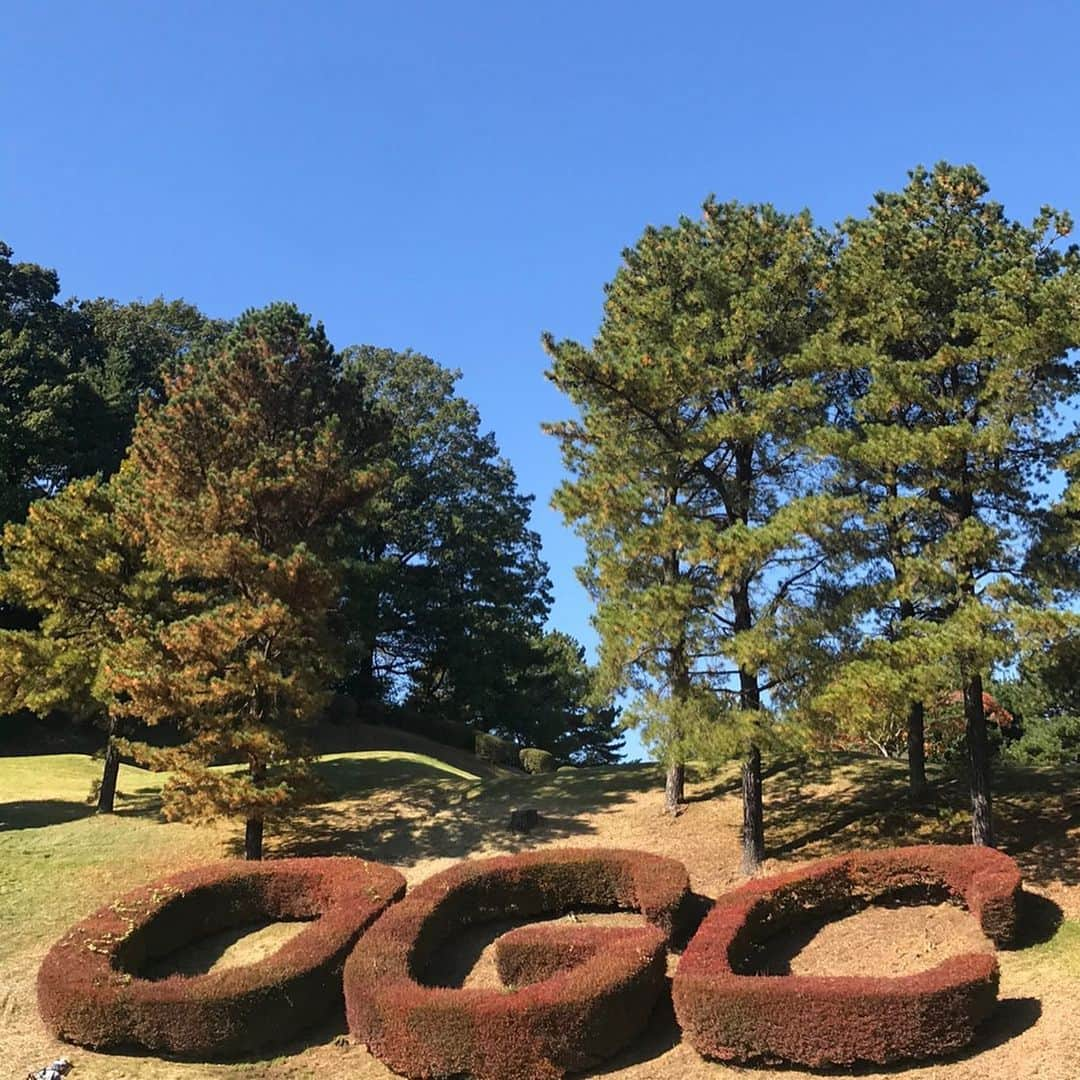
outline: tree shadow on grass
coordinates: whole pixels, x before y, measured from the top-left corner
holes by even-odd
[[[1025,890],[1021,895],[1018,916],[1016,936],[1010,951],[1027,949],[1050,941],[1056,935],[1064,920],[1064,913],[1060,906],[1048,898]]]
[[[334,802],[307,807],[276,827],[266,846],[272,856],[304,856],[348,854],[406,867],[430,858],[465,858],[493,845],[501,851],[525,850],[550,841],[594,834],[597,828],[583,815],[613,810],[640,792],[656,787],[657,773],[653,767],[623,769],[578,770],[480,783],[453,781],[416,781],[397,789],[381,788]],[[511,808],[534,806],[540,814],[539,825],[529,833],[514,833],[508,828]]]
[[[808,762],[771,777],[765,785],[768,855],[778,857],[815,858],[854,848],[916,843],[970,844],[969,799],[966,780],[961,776],[936,774],[923,802],[910,799],[903,763],[870,758],[856,759],[848,755],[827,762]],[[1001,764],[996,768],[994,814],[1000,848],[1016,858],[1026,879],[1038,883],[1080,884],[1080,848],[1072,834],[1080,823],[1080,789],[1076,770],[1041,770]]]
[[[998,792],[994,805],[999,845],[1015,857],[1027,880],[1041,883],[1058,882],[1070,885],[1080,884],[1080,846],[1072,834],[1080,824],[1080,775],[1076,769],[1047,770],[1014,767],[1000,771]]]
[[[0,832],[40,828],[73,821],[90,816],[94,813],[94,808],[86,803],[66,800],[24,800],[0,804]]]

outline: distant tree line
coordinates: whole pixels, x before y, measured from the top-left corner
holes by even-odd
[[[906,749],[912,798],[925,792],[926,725],[948,704],[959,709],[971,794],[973,841],[993,844],[986,690],[1022,699],[1027,751],[1033,757],[1076,745],[1076,711],[1065,672],[1080,640],[1071,603],[1077,588],[1078,446],[1074,407],[1080,376],[1072,352],[1080,341],[1080,263],[1068,215],[1044,206],[1029,225],[1008,218],[974,167],[916,168],[902,191],[877,194],[867,214],[828,231],[770,206],[706,201],[701,218],[643,232],[606,288],[601,327],[591,346],[545,337],[553,381],[576,407],[576,418],[547,425],[560,442],[568,474],[555,503],[587,542],[581,578],[595,599],[602,687],[630,695],[629,715],[668,765],[667,806],[678,812],[687,761],[743,758],[744,869],[754,871],[765,853],[762,754],[792,748],[872,745]]]
[[[108,739],[98,808],[111,811],[121,753],[169,771],[166,813],[191,820],[231,814],[246,820],[248,856],[261,855],[263,822],[313,796],[311,729],[346,694],[359,718],[432,715],[543,747],[569,763],[608,763],[621,751],[617,710],[602,696],[579,643],[545,627],[551,596],[538,536],[529,527],[529,504],[491,434],[482,433],[476,408],[455,392],[457,375],[424,356],[366,347],[334,350],[320,327],[286,303],[246,313],[234,322],[214,321],[183,301],[60,301],[58,276],[0,247],[0,520],[4,525],[0,577],[0,709],[15,726],[32,727],[33,717],[60,716],[101,725]],[[148,739],[151,727],[170,730],[170,739]]]

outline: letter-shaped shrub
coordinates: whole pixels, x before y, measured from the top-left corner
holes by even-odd
[[[852,854],[815,863],[800,870],[750,882],[720,899],[704,921],[680,961],[672,986],[676,1013],[686,1039],[705,1057],[737,1061],[762,1060],[791,1062],[813,1067],[939,1056],[965,1046],[996,1004],[998,965],[993,954],[973,953],[951,958],[925,972],[899,977],[770,976],[752,973],[753,948],[780,931],[825,913],[849,911],[878,898],[930,893],[965,905],[998,946],[1012,942],[1022,878],[1014,861],[1000,852],[979,847],[920,846]]]
[[[615,1052],[640,1033],[664,984],[666,941],[680,923],[690,888],[685,868],[674,860],[634,851],[561,849],[462,863],[425,881],[376,923],[349,957],[345,969],[345,995],[350,1031],[393,1070],[410,1077],[448,1077],[466,1074],[485,1080],[542,1080],[585,1068]],[[519,985],[516,990],[432,987],[419,981],[430,958],[441,944],[469,925],[506,917],[529,918],[557,915],[576,909],[631,910],[642,912],[651,926],[584,929],[590,944],[582,945],[576,928],[532,927],[513,932],[497,946],[498,968]]]
[[[38,973],[38,1006],[48,1029],[64,1040],[99,1049],[133,1047],[197,1059],[225,1059],[288,1039],[341,1006],[341,968],[348,953],[366,927],[406,890],[403,877],[391,868],[354,858],[314,858],[248,863],[232,861],[208,865],[161,880],[130,893],[71,928],[48,952]],[[175,974],[157,981],[139,977],[144,964],[209,934],[264,920],[310,920],[309,925],[263,961],[194,977]]]

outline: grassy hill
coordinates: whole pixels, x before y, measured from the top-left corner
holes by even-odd
[[[684,860],[697,892],[714,897],[738,883],[738,778],[735,769],[691,776],[688,807],[677,821],[661,814],[661,771],[651,764],[564,771],[534,777],[477,767],[417,737],[380,748],[380,735],[366,732],[361,749],[336,749],[318,765],[332,797],[267,834],[267,855],[354,854],[393,864],[413,883],[457,860],[542,845],[614,845],[658,851]],[[85,754],[0,757],[0,1058],[11,1075],[23,1075],[61,1050],[39,1027],[34,1000],[34,977],[44,951],[69,924],[134,885],[202,861],[236,855],[242,831],[232,822],[201,829],[159,820],[160,777],[126,765],[121,772],[117,814],[96,818],[85,799],[100,765]],[[958,1061],[909,1070],[903,1075],[922,1080],[973,1080],[984,1075],[1063,1078],[1080,1074],[1075,1018],[1080,1001],[1080,774],[1013,770],[1002,773],[996,808],[1002,846],[1019,860],[1035,897],[1028,912],[1025,948],[1001,955],[1003,1004],[981,1043]],[[803,763],[775,772],[765,781],[769,870],[855,847],[918,841],[966,841],[963,783],[935,775],[934,800],[923,808],[907,804],[901,763],[851,756],[829,762]],[[365,1080],[392,1076],[360,1047],[336,1045],[342,1023],[332,1021],[299,1044],[270,1058],[227,1066],[186,1064],[68,1049],[81,1080],[194,1080],[242,1076],[278,1078],[341,1074]],[[680,1041],[669,1012],[661,1008],[643,1038],[605,1068],[604,1075],[626,1080],[680,1080],[684,1077],[728,1080],[743,1073],[702,1061]],[[536,833],[521,838],[505,828],[511,806],[538,806],[544,822]],[[757,1078],[799,1075],[756,1069]]]

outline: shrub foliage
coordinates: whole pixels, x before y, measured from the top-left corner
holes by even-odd
[[[524,748],[520,751],[519,758],[521,766],[527,773],[536,774],[556,771],[555,758],[550,752],[536,748]]]
[[[1015,862],[1000,852],[982,847],[917,846],[842,856],[770,878],[753,881],[721,898],[703,923],[682,958],[672,986],[676,1013],[686,1038],[703,1056],[724,1060],[778,1060],[817,1067],[938,1056],[965,1046],[996,1003],[999,967],[993,954],[974,953],[952,958],[922,973],[895,978],[877,977],[760,976],[752,971],[753,948],[770,936],[820,914],[844,911],[880,898],[926,894],[944,896],[967,907],[996,945],[1007,945],[1013,940],[1021,878]]]
[[[462,863],[427,880],[376,924],[349,958],[345,970],[345,992],[350,1031],[393,1070],[409,1077],[450,1077],[465,1073],[481,1080],[542,1080],[585,1068],[615,1052],[640,1033],[664,984],[666,942],[681,923],[690,887],[685,867],[673,860],[637,851],[564,849]],[[499,948],[499,969],[520,987],[509,994],[500,989],[455,989],[425,985],[419,980],[437,947],[465,927],[502,917],[535,918],[582,908],[640,910],[649,926],[587,931],[588,943],[575,955],[580,935],[555,927],[535,927],[514,935]]]
[[[70,929],[48,952],[38,974],[38,1006],[48,1028],[60,1038],[96,1049],[134,1047],[196,1059],[225,1059],[286,1040],[341,1006],[341,967],[360,934],[385,908],[404,894],[404,878],[392,868],[353,858],[313,858],[251,864],[232,862],[212,864],[158,881],[126,895]],[[205,935],[265,920],[310,920],[309,926],[261,962],[194,977],[172,975],[156,981],[139,976],[147,962]]]

